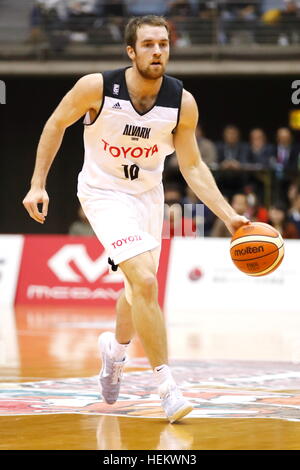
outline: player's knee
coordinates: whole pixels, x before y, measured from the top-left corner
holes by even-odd
[[[135,287],[140,289],[152,291],[157,283],[155,266],[153,260],[153,258],[150,253],[146,252],[141,254],[122,263],[120,263],[120,268],[124,273],[131,288]]]
[[[152,300],[156,299],[157,295],[158,288],[156,276],[154,274],[146,273],[144,274],[139,276],[135,281],[132,286],[133,291],[134,295],[136,295],[143,296],[145,299]]]

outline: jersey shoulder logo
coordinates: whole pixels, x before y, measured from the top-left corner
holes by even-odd
[[[120,85],[118,84],[114,84],[113,87],[113,94],[117,96],[119,95]]]
[[[117,104],[114,104],[112,108],[115,109],[122,109],[122,108],[119,102],[115,103]]]

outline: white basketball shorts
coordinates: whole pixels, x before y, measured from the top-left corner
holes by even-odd
[[[161,246],[162,230],[164,211],[164,193],[162,183],[150,190],[140,194],[130,194],[119,191],[93,188],[81,182],[78,191],[78,197],[82,207],[97,237],[105,249],[113,267],[124,261],[147,251],[151,251],[156,269],[158,269]],[[132,295],[131,289],[124,273],[122,273],[124,278],[126,299],[131,304]]]

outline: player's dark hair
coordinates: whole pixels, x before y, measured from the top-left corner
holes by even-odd
[[[169,26],[167,21],[164,17],[155,15],[147,15],[140,17],[134,17],[130,19],[126,26],[125,31],[125,42],[127,46],[131,46],[134,50],[137,38],[137,29],[143,25],[158,26],[165,27],[170,38],[170,31]]]

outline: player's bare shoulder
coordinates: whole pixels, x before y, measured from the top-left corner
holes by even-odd
[[[179,122],[179,126],[193,126],[194,124],[198,119],[198,107],[195,99],[193,95],[188,91],[184,89],[183,90],[181,104],[180,117]]]
[[[96,115],[102,103],[103,87],[103,79],[101,74],[89,74],[91,75],[86,75],[80,78],[61,100],[59,104],[50,117],[49,120],[53,121],[58,125],[63,128],[69,127],[81,117],[85,115],[89,110],[92,115]]]
[[[91,73],[93,74],[88,74],[81,77],[75,84],[73,89],[79,100],[83,99],[87,101],[90,105],[90,107],[96,109],[100,107],[102,101],[103,91],[103,75],[100,73]]]

